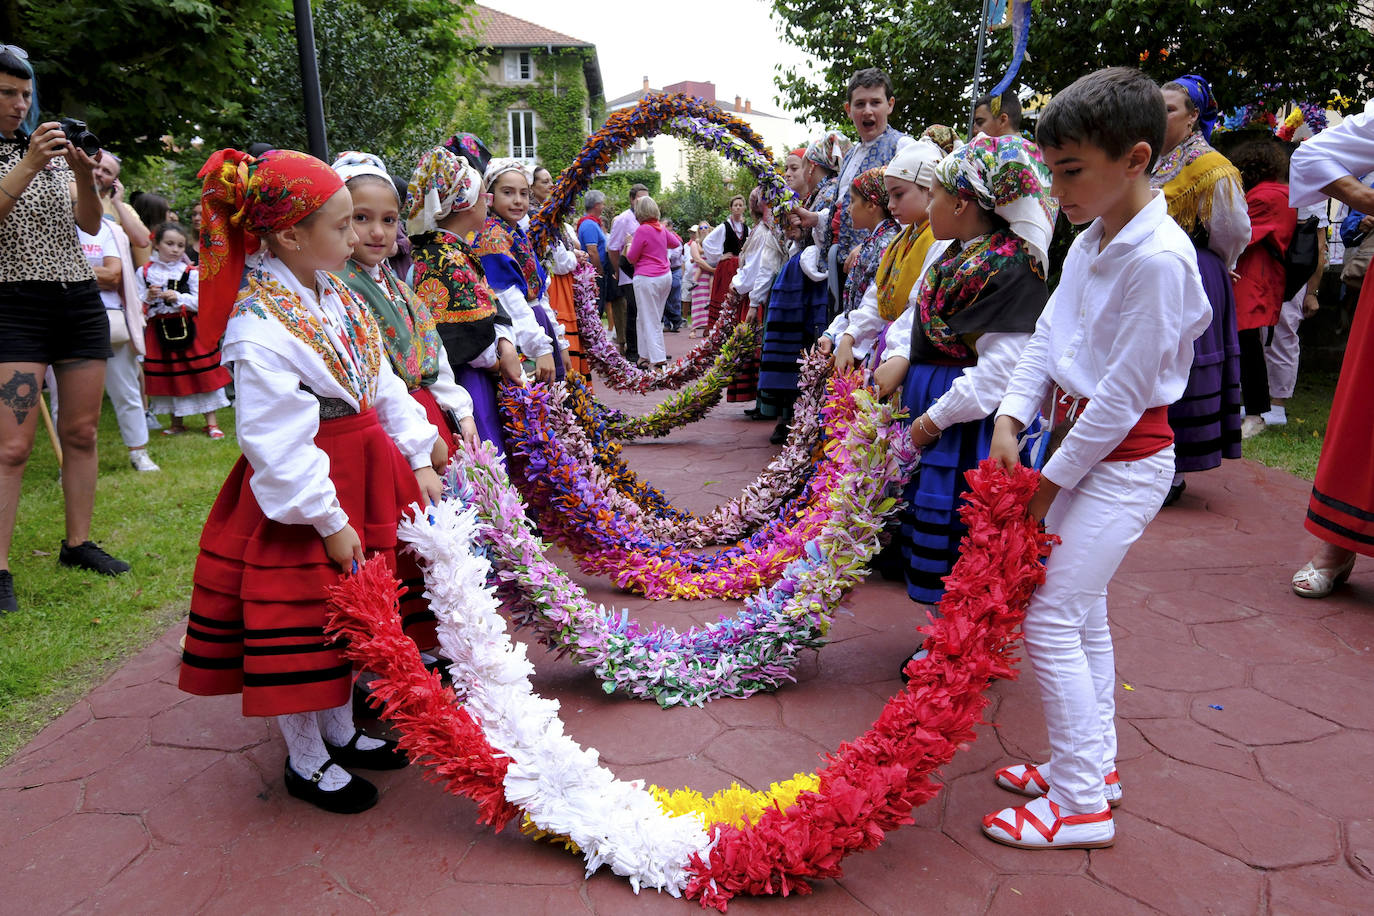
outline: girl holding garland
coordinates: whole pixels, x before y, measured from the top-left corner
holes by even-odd
[[[901,401],[914,417],[909,433],[915,445],[924,448],[919,473],[904,493],[900,535],[909,598],[934,605],[944,593],[943,578],[952,569],[964,530],[958,511],[966,472],[988,456],[996,411],[1018,359],[1048,298],[1045,264],[1058,206],[1048,194],[1050,176],[1036,145],[1018,136],[978,137],[937,164],[929,212],[931,233],[937,238],[953,240],[945,253],[923,276],[914,308],[908,310],[911,327],[909,345],[895,325],[889,336],[888,349],[907,344],[907,355],[884,361],[879,373],[906,370]]]
[[[471,441],[477,438],[471,395],[456,382],[432,313],[394,273],[388,262],[388,253],[395,245],[400,219],[398,193],[381,159],[371,154],[349,151],[339,154],[333,166],[348,188],[353,204],[353,224],[358,240],[341,276],[347,286],[366,304],[382,331],[382,336],[393,371],[406,385],[412,397],[424,408],[427,418],[440,432],[447,447],[454,431]]]
[[[185,231],[179,224],[164,222],[154,228],[152,256],[135,274],[136,287],[146,315],[144,375],[152,415],[171,414],[171,424],[161,432],[166,437],[186,432],[185,417],[203,413],[208,437],[218,441],[225,436],[217,424],[216,410],[230,406],[225,389],[233,379],[222,366],[217,339],[204,336],[196,317],[198,311],[199,271],[184,258],[187,242]]]
[[[511,384],[524,385],[524,373],[517,354],[511,319],[486,281],[481,263],[467,240],[481,230],[487,218],[487,195],[483,192],[481,176],[474,167],[444,147],[434,147],[421,157],[409,182],[406,200],[407,229],[411,233],[413,266],[411,282],[418,300],[430,310],[457,383],[468,392],[473,404],[473,417],[478,435],[503,453],[504,438],[497,400],[497,376]]]
[[[484,188],[491,197],[490,211],[481,230],[470,241],[481,262],[488,283],[511,318],[517,342],[524,355],[535,360],[537,381],[546,382],[564,379],[563,351],[568,347],[548,300],[548,276],[532,249],[520,222],[529,211],[530,183],[525,167],[518,159],[504,158],[491,160],[483,177]]]
[[[243,452],[212,507],[201,540],[180,677],[181,689],[200,695],[241,693],[245,716],[275,716],[286,740],[285,785],[290,794],[331,812],[356,813],[375,805],[378,790],[348,768],[389,769],[406,765],[394,744],[367,737],[354,728],[351,710],[352,667],[324,635],[327,589],[372,554],[381,554],[404,582],[420,575],[413,559],[397,551],[397,524],[410,504],[438,501],[442,487],[431,463],[438,432],[390,368],[380,330],[364,304],[336,277],[356,244],[351,196],[334,170],[304,153],[273,149],[258,159],[228,148],[212,155],[203,168],[200,330],[207,340],[223,338],[223,358],[232,368],[237,395],[237,433]],[[433,618],[419,595],[407,591],[399,608],[408,632],[426,647],[433,644]]]

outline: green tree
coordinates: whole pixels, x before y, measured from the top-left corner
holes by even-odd
[[[1160,82],[1186,72],[1206,74],[1226,108],[1256,101],[1284,102],[1292,99],[1325,102],[1337,94],[1361,100],[1374,91],[1374,35],[1357,21],[1374,13],[1372,0],[1308,0],[1295,6],[1287,0],[1257,0],[1244,4],[1197,0],[1035,0],[1027,56],[1018,82],[1040,92],[1054,92],[1093,69],[1115,65],[1140,65]],[[977,0],[924,0],[772,0],[786,41],[813,54],[821,63],[816,75],[795,67],[780,71],[777,82],[791,108],[827,123],[843,124],[846,80],[856,68],[879,66],[892,76],[899,107],[892,118],[897,127],[914,131],[935,121],[965,129],[969,113],[978,21],[982,4]],[[1005,71],[1011,55],[1011,32],[991,32],[985,53],[983,91],[989,89]]]
[[[711,151],[692,146],[687,149],[687,179],[677,183],[668,191],[659,196],[658,200],[665,215],[672,217],[678,227],[692,226],[704,220],[717,224],[728,215],[730,199],[739,193],[747,196],[757,182],[750,170],[733,164]]]

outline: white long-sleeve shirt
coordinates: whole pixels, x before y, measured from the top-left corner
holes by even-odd
[[[858,306],[839,316],[832,322],[831,329],[836,331],[835,341],[847,333],[853,340],[852,348],[856,358],[866,357],[872,350],[883,330],[888,327],[888,336],[883,354],[875,354],[875,364],[891,356],[907,356],[910,351],[912,317],[922,289],[926,272],[941,258],[952,244],[952,240],[935,240],[926,251],[920,270],[921,281],[914,284],[901,314],[891,324],[882,318],[878,308],[876,280],[870,283]]]
[[[496,296],[511,319],[511,331],[516,344],[526,357],[537,358],[552,353],[553,344],[535,318],[533,308],[538,307],[548,308],[537,302],[531,303],[517,286],[512,285],[503,289],[494,289]]]
[[[1072,489],[1088,471],[1113,452],[1149,408],[1172,404],[1184,392],[1193,358],[1193,342],[1211,322],[1212,310],[1201,284],[1191,240],[1168,215],[1163,192],[1155,190],[1149,203],[1101,250],[1103,224],[1098,220],[1075,240],[1065,261],[1061,278],[1015,368],[999,411],[1027,426],[1045,403],[1054,384],[1073,397],[1089,397],[1090,401],[1042,473],[1061,488]]]
[[[1342,177],[1363,175],[1374,168],[1374,113],[1366,112],[1347,117],[1340,125],[1328,129],[1301,143],[1292,156],[1289,175],[1290,205],[1297,207],[1315,204],[1327,198],[1323,188]]]
[[[1239,257],[1250,243],[1251,229],[1247,205],[1242,189],[1230,181],[1218,181],[1213,188],[1213,197],[1211,214],[1205,225],[1208,235],[1208,247],[1219,256],[1229,268],[1234,268]]]
[[[182,308],[193,314],[198,311],[198,270],[183,260],[170,263],[162,261],[155,252],[151,259],[142,267],[135,271],[135,282],[140,302],[144,303],[145,314],[150,317],[175,313]],[[154,298],[149,292],[152,286],[160,286],[165,290],[177,292],[176,302],[169,302],[159,297]],[[189,293],[177,291],[176,287],[184,273],[188,272]]]
[[[749,297],[751,306],[760,307],[766,305],[770,297],[772,285],[785,260],[785,252],[776,237],[767,226],[760,224],[754,228],[741,253],[741,265],[731,282],[731,288],[738,293]]]
[[[339,398],[356,409],[360,406],[359,392],[339,381],[329,370],[321,356],[265,309],[260,316],[244,309],[230,318],[225,333],[221,359],[234,371],[236,431],[241,450],[254,471],[249,486],[267,518],[286,524],[310,524],[324,538],[342,529],[349,521],[339,502],[327,455],[313,443],[320,423],[318,396]],[[333,348],[359,379],[381,425],[414,470],[428,465],[438,433],[390,367],[380,335],[372,324],[381,357],[375,375],[369,376],[350,355],[351,349],[341,343],[347,323],[347,308],[335,287],[346,292],[342,282],[317,273],[317,286],[324,294],[305,289],[279,260],[267,253],[256,267],[295,297],[323,329]],[[371,321],[365,306],[356,307]]]
[[[932,422],[941,430],[956,424],[982,420],[996,411],[1007,391],[1007,387],[1017,363],[1032,335],[1028,333],[991,332],[980,335],[972,344],[977,356],[977,363],[967,368],[953,383],[950,389],[925,411]],[[914,412],[920,405],[909,405]]]

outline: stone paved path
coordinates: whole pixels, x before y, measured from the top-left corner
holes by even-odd
[[[1285,583],[1309,550],[1300,526],[1308,485],[1249,462],[1231,462],[1223,470],[1194,476],[1183,500],[1156,519],[1112,585],[1111,608],[1117,647],[1124,806],[1117,811],[1119,843],[1103,851],[1026,852],[996,846],[978,834],[980,816],[1015,799],[990,782],[995,766],[1046,755],[1046,741],[1035,688],[1029,678],[993,685],[987,726],[942,774],[946,789],[877,850],[848,858],[843,879],[820,882],[812,896],[785,901],[741,899],[730,908],[737,912],[1020,914],[1348,914],[1374,911],[1374,782],[1364,768],[1374,756],[1371,650],[1374,640],[1374,563],[1362,559],[1350,587],[1321,603],[1295,598]],[[323,814],[288,797],[282,786],[284,747],[272,726],[239,715],[237,698],[189,698],[175,688],[179,628],[174,628],[85,697],[0,769],[0,913],[573,913],[690,912],[696,905],[631,889],[605,872],[585,879],[579,859],[508,830],[499,835],[474,825],[474,805],[442,794],[412,769],[375,775],[385,797],[374,810],[352,818]],[[536,649],[537,690],[560,700],[569,732],[622,776],[711,792],[735,779],[755,787],[818,766],[818,756],[865,729],[899,684],[897,666],[916,641],[917,610],[897,586],[874,580],[855,590],[827,648],[804,659],[796,684],[770,695],[664,712],[651,703],[604,696],[593,677]],[[631,463],[687,508],[703,510],[734,495],[767,461],[769,425],[741,420],[740,405],[722,405],[704,422],[661,442],[628,447]],[[592,595],[646,618],[680,625],[711,620],[733,604],[649,602],[622,596],[582,576]],[[643,402],[608,398],[638,412]]]

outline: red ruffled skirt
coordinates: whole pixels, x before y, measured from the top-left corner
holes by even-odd
[[[143,368],[147,396],[152,397],[184,397],[216,391],[229,385],[232,380],[230,374],[221,364],[221,357],[217,340],[208,343],[197,336],[190,346],[181,350],[168,350],[156,332],[155,319],[150,319],[145,331],[145,357]]]
[[[431,391],[422,386],[408,391],[413,399],[422,406],[429,422],[435,426],[452,452],[456,438],[456,432],[446,413],[439,404]]]
[[[1374,278],[1370,272],[1363,283],[1344,356],[1312,491],[1305,526],[1311,533],[1325,541],[1367,556],[1374,556],[1374,467],[1369,456],[1374,450],[1374,399],[1369,395],[1374,388]]]
[[[590,366],[583,352],[578,327],[574,300],[575,288],[572,274],[565,275],[551,275],[549,283],[549,300],[558,320],[564,326],[564,334],[569,346],[567,357],[567,368],[575,370],[587,379],[589,385],[591,380]]]
[[[215,501],[201,537],[179,683],[181,689],[200,696],[242,693],[244,716],[270,716],[334,708],[350,700],[352,666],[324,636],[327,589],[339,580],[340,571],[326,555],[323,540],[312,526],[283,524],[266,519],[251,490],[252,467],[240,456]],[[373,410],[322,422],[314,443],[328,455],[339,502],[361,540],[367,555],[382,554],[406,587],[400,610],[405,631],[423,647],[434,646],[434,619],[423,596],[423,577],[412,556],[398,554],[397,526],[408,505],[423,500],[414,474],[378,422]]]

